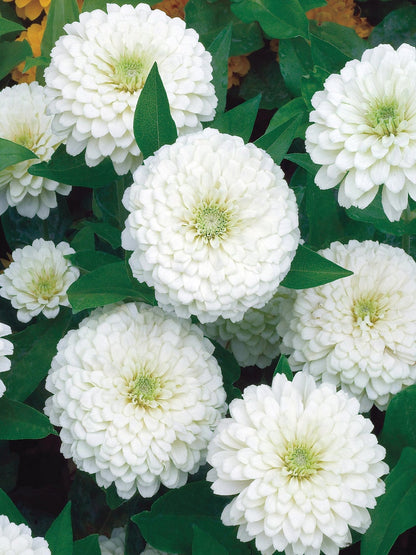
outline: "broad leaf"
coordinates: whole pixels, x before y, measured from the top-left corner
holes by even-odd
[[[371,511],[372,524],[364,535],[361,542],[361,555],[387,555],[399,535],[416,525],[416,450],[407,446],[403,451],[399,461],[386,478],[386,492],[382,497],[378,498],[376,508]]]
[[[308,113],[306,105],[302,96],[297,98],[293,99],[279,108],[272,118],[266,131],[268,133],[276,128],[288,123],[296,117],[300,116],[298,127],[295,132],[295,136],[304,139],[305,135],[305,130],[309,123]]]
[[[302,245],[299,245],[289,272],[281,283],[282,286],[293,289],[304,289],[318,286],[353,274],[353,272],[343,268],[313,251]]]
[[[65,256],[71,261],[72,264],[85,271],[90,272],[97,269],[102,266],[113,263],[119,262],[121,260],[119,258],[111,254],[102,251],[88,250],[83,250],[70,255]]]
[[[266,150],[268,154],[272,157],[275,163],[279,165],[285,156],[291,145],[296,135],[297,130],[302,117],[301,115],[297,115],[290,123],[279,126],[255,141],[255,145]]]
[[[193,525],[192,555],[229,555],[229,553],[221,543],[220,543],[210,534],[204,530],[195,525]]]
[[[105,241],[114,249],[116,249],[121,246],[121,233],[119,229],[107,223],[97,222],[93,222],[85,221],[81,223],[83,224],[80,230],[87,230],[90,235],[92,236],[96,235]]]
[[[280,355],[280,357],[276,367],[274,371],[273,376],[277,374],[284,374],[290,382],[291,381],[293,380],[293,373],[290,367],[289,363],[285,355]]]
[[[73,544],[73,555],[101,555],[102,553],[99,545],[98,538],[98,534],[91,534],[91,535],[76,541]]]
[[[0,17],[0,36],[3,36],[9,33],[17,32],[18,33],[25,30],[25,27],[13,21],[11,21],[2,17]]]
[[[212,60],[213,76],[212,80],[218,100],[218,104],[216,110],[216,114],[220,114],[225,110],[228,80],[228,59],[230,51],[231,39],[231,25],[222,30],[209,46],[208,49],[212,56]]]
[[[27,524],[26,520],[5,492],[0,488],[0,514],[8,517],[10,521],[16,524]]]
[[[310,157],[308,153],[291,153],[284,156],[285,159],[295,163],[300,167],[306,170],[311,176],[315,176],[320,167],[313,162]]]
[[[0,138],[0,171],[10,166],[26,160],[32,159],[36,159],[39,157],[30,150],[23,146],[19,144],[13,142],[6,139]]]
[[[367,42],[368,48],[372,48],[380,44],[391,44],[394,48],[398,48],[401,44],[406,43],[416,47],[416,6],[412,5],[408,5],[390,12],[386,16],[373,30]]]
[[[53,555],[72,555],[73,551],[73,539],[71,517],[71,502],[68,502],[62,511],[54,521],[46,533],[45,538]]]
[[[261,98],[261,94],[218,116],[214,121],[209,124],[209,127],[216,128],[222,133],[240,136],[245,142],[249,141],[257,115]]]
[[[1,42],[0,72],[0,79],[2,79],[15,67],[21,62],[25,60],[27,56],[32,56],[32,50],[29,44],[26,40],[21,41],[9,42],[5,41]]]
[[[221,369],[223,377],[224,388],[227,394],[227,403],[229,404],[231,400],[237,397],[241,397],[241,391],[232,385],[240,378],[241,370],[233,354],[217,342],[211,339],[211,341],[215,347],[214,355]]]
[[[312,110],[313,108],[311,101],[312,98],[315,93],[316,92],[324,89],[324,83],[331,73],[321,67],[315,66],[312,72],[306,76],[302,76],[301,83],[301,93],[308,107]]]
[[[31,407],[20,402],[9,399],[4,396],[0,400],[0,420],[1,424],[0,431],[0,440],[40,439],[52,434],[57,434],[46,416]]]
[[[299,96],[302,94],[301,89],[302,77],[310,74],[313,70],[313,64],[310,43],[300,36],[295,38],[285,39],[279,40],[279,56],[280,70],[287,88],[293,95]]]
[[[137,143],[145,159],[151,155],[164,145],[174,143],[177,137],[177,131],[175,123],[171,116],[168,98],[161,79],[156,61],[147,77],[147,78],[138,100],[134,116],[134,135]]]

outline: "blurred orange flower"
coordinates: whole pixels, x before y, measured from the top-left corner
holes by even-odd
[[[178,17],[184,20],[185,16],[184,10],[186,3],[187,5],[188,0],[165,0],[153,5],[152,8],[161,10],[171,17]]]
[[[29,43],[32,49],[33,57],[38,57],[41,53],[41,43],[46,25],[47,17],[45,16],[40,24],[34,23],[29,26],[27,30],[22,32],[16,40],[19,41],[26,39]],[[23,69],[25,65],[25,62],[21,62],[12,72],[12,79],[19,83],[26,82],[24,83],[29,83],[35,80],[36,76],[36,67],[31,67],[28,71],[23,73]]]
[[[235,85],[239,86],[241,78],[247,74],[250,69],[250,63],[247,56],[242,55],[240,56],[233,56],[228,59],[228,83],[227,87],[228,89]]]
[[[327,0],[327,6],[312,9],[306,13],[308,19],[312,19],[318,22],[318,24],[325,22],[333,22],[347,27],[354,28],[358,36],[362,38],[367,38],[371,32],[373,28],[368,22],[366,18],[360,17],[358,8],[353,0]]]

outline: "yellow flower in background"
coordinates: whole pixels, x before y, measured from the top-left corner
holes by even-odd
[[[33,21],[41,15],[42,11],[48,13],[51,1],[52,0],[15,0],[16,12],[19,18],[24,19],[29,19]],[[10,2],[13,0],[2,0],[5,2]]]
[[[373,28],[367,20],[366,18],[360,17],[357,13],[358,9],[354,1],[355,0],[327,0],[327,6],[316,8],[309,10],[306,14],[308,18],[317,21],[318,25],[324,22],[333,22],[347,27],[354,28],[358,36],[362,38],[367,38],[371,32]]]
[[[38,57],[41,53],[41,43],[46,25],[47,17],[45,16],[40,24],[36,23],[31,24],[26,31],[23,31],[16,40],[18,41],[27,40],[32,48],[33,57]],[[30,83],[36,79],[36,67],[32,67],[27,72],[22,72],[26,62],[21,62],[12,72],[12,79],[18,83]]]
[[[234,85],[238,86],[242,77],[246,75],[250,69],[250,62],[247,56],[242,55],[240,56],[233,56],[228,59],[228,83],[227,88],[229,89]]]

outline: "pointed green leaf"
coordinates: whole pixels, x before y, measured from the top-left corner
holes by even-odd
[[[174,143],[177,137],[177,129],[170,113],[169,101],[158,70],[157,64],[155,61],[147,78],[138,100],[134,116],[134,133],[136,141],[145,159],[151,155],[164,145]]]
[[[285,355],[280,355],[280,357],[276,367],[274,371],[273,376],[277,374],[284,374],[290,382],[291,381],[293,380],[293,373],[290,367],[289,363]]]
[[[204,530],[195,525],[193,525],[192,555],[229,555],[229,551],[228,551],[210,534]]]
[[[73,555],[101,555],[102,553],[99,545],[98,538],[98,534],[92,534],[88,536],[79,540],[75,541],[73,545]]]
[[[33,159],[37,159],[38,157],[35,153],[23,146],[19,144],[13,142],[6,139],[0,138],[0,171],[10,166],[18,163],[25,160]]]
[[[68,185],[80,187],[97,188],[108,185],[118,177],[113,168],[111,160],[107,158],[95,167],[89,167],[86,165],[84,152],[76,156],[72,156],[67,153],[64,145],[61,145],[54,153],[49,161],[33,165],[29,169],[29,173],[36,176],[40,176],[57,181]]]
[[[301,115],[301,120],[297,130],[296,131],[296,137],[304,138],[305,130],[309,122],[309,116],[306,105],[302,96],[297,98],[293,99],[279,108],[270,121],[266,131],[267,134],[274,129],[288,123],[296,117]]]
[[[306,247],[302,245],[299,246],[289,272],[281,283],[282,286],[293,289],[304,289],[318,286],[353,274],[353,272],[343,268]]]
[[[56,318],[42,320],[27,327],[22,331],[9,336],[14,346],[14,353],[11,357],[12,370],[2,377],[7,389],[7,396],[17,401],[24,401],[36,388],[49,371],[52,358],[56,353],[57,344],[68,328],[71,320],[71,309],[61,307],[60,312]]]
[[[13,21],[11,21],[2,17],[0,17],[0,36],[3,36],[9,33],[16,32],[20,32],[25,30],[25,27]]]
[[[0,488],[0,514],[8,517],[10,521],[16,524],[27,524],[26,520],[5,492]]]
[[[87,229],[91,235],[96,235],[105,241],[114,249],[116,249],[121,246],[121,233],[119,229],[107,223],[99,222],[88,222],[82,222],[82,226],[81,229],[83,230]]]
[[[119,258],[111,254],[102,251],[88,250],[82,250],[70,255],[65,256],[71,261],[72,264],[85,271],[90,272],[108,264],[119,262],[120,260]]]
[[[54,521],[46,533],[45,538],[53,555],[72,555],[73,551],[73,537],[71,517],[71,502],[69,501],[62,511]]]
[[[377,499],[377,504],[375,509],[371,511],[372,524],[364,535],[361,542],[361,555],[387,555],[399,535],[416,525],[416,452],[414,448],[406,447],[403,451],[398,463],[386,478],[386,490],[384,495]]]
[[[320,167],[316,164],[312,162],[309,154],[305,153],[291,153],[284,155],[284,159],[291,161],[298,165],[300,167],[306,170],[310,175],[315,176]]]
[[[218,104],[216,110],[216,114],[220,114],[225,110],[228,80],[228,59],[230,51],[232,31],[231,25],[222,30],[209,46],[208,49],[212,56],[212,60],[213,76],[212,80],[218,100]]]
[[[37,57],[27,57],[25,61],[25,65],[23,69],[23,72],[27,72],[30,68],[40,66],[44,67],[49,65],[51,60],[50,61],[50,57],[43,56],[39,56]]]
[[[300,36],[295,38],[285,39],[279,40],[279,60],[280,68],[286,87],[293,95],[298,96],[302,95],[302,76],[308,76],[313,70],[313,64],[310,43]]]
[[[63,28],[65,24],[75,22],[79,17],[79,10],[76,0],[51,0],[50,6],[48,14],[46,27],[43,36],[41,44],[41,55],[48,58],[55,43],[60,36],[64,34]]]
[[[260,148],[265,149],[269,155],[273,158],[274,162],[279,165],[285,156],[291,145],[296,135],[297,130],[302,117],[301,115],[297,115],[289,124],[284,124],[259,138],[254,144]]]
[[[221,369],[223,377],[224,387],[227,394],[227,403],[229,404],[231,400],[237,397],[241,397],[241,391],[232,385],[240,378],[241,373],[241,369],[233,354],[228,350],[226,349],[220,344],[214,340],[210,339],[215,347],[214,355]]]
[[[249,141],[257,115],[261,99],[261,95],[257,95],[256,97],[243,103],[232,109],[219,115],[214,121],[209,124],[209,127],[218,129],[221,133],[225,133],[242,137],[245,143]]]
[[[2,41],[1,44],[0,69],[0,79],[2,79],[15,67],[21,62],[25,60],[27,56],[32,56],[32,50],[29,44],[26,40],[18,41],[12,42]]]
[[[37,439],[43,438],[51,434],[56,435],[56,433],[46,416],[31,407],[20,402],[9,399],[4,395],[0,400],[0,440]]]
[[[308,107],[312,110],[313,108],[311,101],[312,98],[315,93],[316,92],[324,89],[324,84],[326,80],[330,74],[327,70],[318,66],[313,67],[313,71],[306,75],[303,75],[301,79],[301,93]]]
[[[406,43],[416,47],[416,6],[412,5],[404,5],[404,6],[389,12],[384,18],[372,31],[367,42],[368,48],[372,48],[380,44],[390,44],[397,49],[401,44]]]

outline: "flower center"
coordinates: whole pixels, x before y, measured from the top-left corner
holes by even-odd
[[[382,104],[376,103],[367,114],[368,123],[379,136],[387,136],[392,134],[396,136],[401,119],[398,110],[398,104],[395,100],[390,102],[380,103]]]
[[[316,473],[320,467],[320,462],[316,453],[314,450],[304,444],[296,443],[289,446],[283,459],[285,465],[290,475],[301,479],[308,478]]]
[[[159,377],[155,377],[148,371],[144,370],[129,382],[129,389],[128,396],[134,404],[144,407],[153,407],[157,406],[157,399],[162,389],[161,382]]]
[[[49,300],[57,294],[59,290],[58,285],[58,277],[53,270],[48,271],[46,270],[42,270],[33,277],[30,287],[32,294],[38,298],[42,298],[45,300]]]
[[[363,297],[363,298],[356,300],[353,305],[352,309],[354,321],[358,323],[361,327],[362,324],[372,327],[379,319],[383,318],[384,314],[380,305],[379,299],[372,297]]]
[[[218,237],[219,238],[223,237],[229,229],[230,217],[229,211],[225,208],[221,207],[214,203],[204,203],[199,207],[198,207],[194,215],[194,225],[197,235],[208,241]]]
[[[113,76],[114,82],[120,90],[132,93],[143,88],[148,72],[148,65],[144,63],[142,59],[134,55],[126,55],[113,62]]]
[[[34,143],[33,135],[29,127],[23,125],[14,135],[10,140],[22,146],[31,150],[33,149]]]

